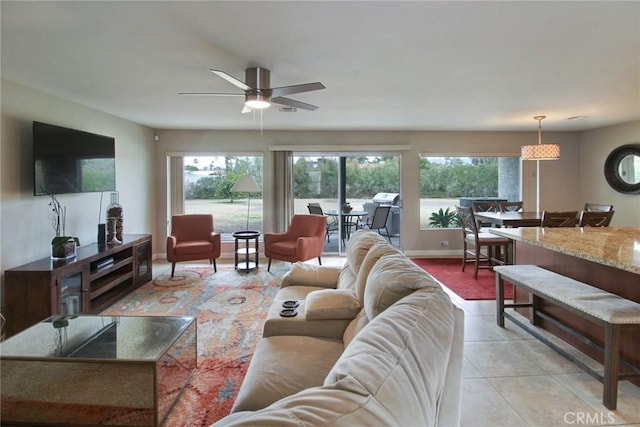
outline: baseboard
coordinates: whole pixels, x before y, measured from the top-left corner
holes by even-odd
[[[450,250],[416,250],[404,251],[405,255],[410,258],[412,257],[417,258],[421,257],[424,258],[462,258],[463,252],[459,249],[454,249]]]

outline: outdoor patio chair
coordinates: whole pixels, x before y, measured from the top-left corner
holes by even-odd
[[[330,235],[337,233],[339,225],[337,217],[333,216],[327,218],[326,235],[327,242],[330,242]],[[322,208],[320,204],[316,202],[310,202],[307,206],[308,210],[310,214],[321,215],[325,216]]]
[[[356,228],[364,228],[373,230],[377,230],[379,234],[388,238],[391,244],[391,238],[390,233],[387,227],[387,221],[391,207],[392,206],[376,206],[373,216],[369,223],[362,223],[358,224]],[[383,229],[385,230],[385,235],[380,231]]]

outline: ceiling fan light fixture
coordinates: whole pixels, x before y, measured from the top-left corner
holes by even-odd
[[[271,105],[269,97],[259,94],[247,94],[245,100],[245,105],[250,108],[255,109],[263,109],[267,108]]]

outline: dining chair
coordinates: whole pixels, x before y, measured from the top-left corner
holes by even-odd
[[[500,202],[498,203],[500,212],[522,212],[523,210],[523,201],[513,201],[511,202]]]
[[[495,201],[473,201],[472,204],[472,209],[474,213],[477,212],[499,212],[499,207],[497,202]]]
[[[580,214],[578,225],[580,227],[584,227],[588,226],[595,227],[608,227],[615,211],[587,211],[583,210]]]
[[[586,202],[584,206],[584,211],[603,211],[608,212],[613,210],[613,205],[595,204]]]
[[[474,213],[479,212],[500,212],[499,207],[497,201],[472,201],[472,210]],[[479,227],[486,228],[492,227],[492,224],[487,222],[481,222],[478,220]]]
[[[541,221],[541,227],[573,227],[577,224],[578,218],[578,211],[574,211],[552,212],[546,210],[542,212]]]
[[[369,223],[362,223],[357,226],[357,228],[364,228],[373,230],[377,230],[379,234],[388,238],[391,244],[391,237],[389,231],[387,227],[387,222],[391,206],[377,206],[374,212],[373,217]],[[380,231],[383,229],[385,230],[385,235]]]
[[[327,218],[326,235],[327,242],[330,242],[330,235],[337,233],[339,225],[336,217]],[[307,206],[309,213],[312,214],[325,216],[322,208],[320,204],[316,202],[310,202]]]
[[[460,219],[463,241],[463,251],[462,270],[464,273],[467,262],[474,261],[474,279],[477,279],[479,268],[491,268],[495,265],[502,265],[510,263],[509,258],[509,239],[494,234],[489,232],[481,232],[479,228],[472,208],[460,206],[456,206],[456,211]],[[468,260],[467,255],[472,256],[472,260]],[[480,265],[481,262],[487,262],[487,265]],[[486,248],[484,253],[482,248]]]

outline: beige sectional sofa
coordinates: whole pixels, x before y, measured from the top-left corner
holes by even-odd
[[[285,277],[265,324],[264,337],[258,345],[230,415],[213,425],[222,426],[459,426],[464,314],[451,301],[438,282],[374,232],[362,230],[353,234],[347,247],[346,262],[343,268],[296,263]],[[298,300],[298,316],[285,318],[279,316],[283,300]]]

